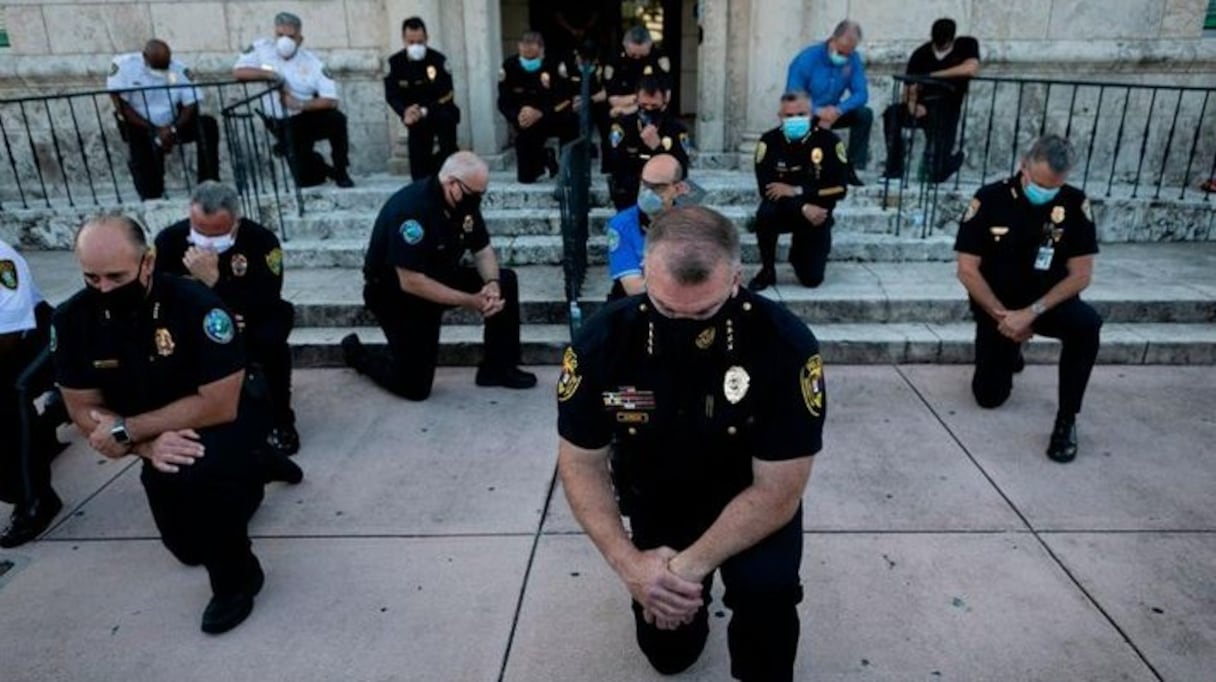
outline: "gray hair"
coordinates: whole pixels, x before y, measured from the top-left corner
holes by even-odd
[[[852,20],[846,19],[838,23],[834,29],[831,38],[838,39],[847,36],[852,36],[856,42],[861,42],[862,38],[862,30],[860,24]]]
[[[280,12],[274,16],[274,26],[288,26],[293,28],[297,31],[302,31],[302,21],[299,16],[289,12]]]
[[[1066,139],[1058,135],[1052,134],[1037,138],[1024,158],[1028,162],[1045,162],[1054,174],[1061,175],[1066,174],[1073,168],[1076,158],[1072,144]]]
[[[221,211],[226,211],[235,219],[240,218],[240,199],[236,190],[231,186],[212,180],[207,180],[196,186],[191,195],[190,204],[198,205],[205,215],[213,215]]]
[[[485,161],[472,152],[466,151],[457,151],[447,158],[440,169],[438,176],[441,182],[454,178],[466,181],[475,175],[488,175],[488,167]]]
[[[697,206],[678,206],[664,212],[658,216],[647,230],[645,252],[648,259],[660,244],[670,242],[674,247],[665,254],[664,265],[675,280],[682,285],[695,285],[707,281],[719,265],[726,263],[735,268],[739,267],[741,260],[739,234],[734,225],[720,213],[708,208]]]
[[[643,25],[638,25],[633,27],[626,33],[623,41],[625,44],[644,45],[652,43],[653,39],[648,29]]]

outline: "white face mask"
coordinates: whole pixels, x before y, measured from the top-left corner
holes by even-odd
[[[275,42],[275,48],[278,55],[284,59],[289,59],[293,57],[296,52],[298,47],[296,41],[289,37],[285,36],[279,36]]]
[[[937,60],[942,60],[952,52],[953,46],[952,44],[943,50],[939,50],[935,45],[933,48],[933,52]]]
[[[231,232],[227,234],[215,237],[210,237],[199,232],[192,226],[187,240],[193,245],[199,248],[210,249],[222,254],[229,249],[235,244],[235,238]]]
[[[425,58],[427,51],[427,45],[416,43],[407,45],[406,48],[407,57],[412,61],[420,61]]]

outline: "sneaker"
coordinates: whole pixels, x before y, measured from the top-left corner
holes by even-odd
[[[267,438],[267,444],[278,454],[282,456],[290,456],[298,453],[300,446],[300,441],[298,432],[293,424],[286,424],[272,429]]]
[[[358,369],[357,366],[363,355],[364,351],[362,344],[357,334],[351,333],[341,339],[340,345],[342,349],[344,362],[348,367]]]
[[[762,268],[749,282],[747,287],[750,291],[757,292],[761,291],[776,283],[775,272],[772,268]]]
[[[248,584],[239,592],[223,597],[214,594],[202,616],[201,629],[205,634],[221,634],[233,629],[242,623],[252,612],[254,604],[254,598],[260,591],[264,583],[264,573],[254,557],[254,572],[250,575]]]
[[[1057,417],[1055,422],[1046,454],[1052,460],[1059,463],[1067,463],[1072,461],[1076,456],[1078,448],[1078,442],[1075,417],[1065,418]]]
[[[17,506],[12,513],[9,526],[0,535],[0,548],[13,548],[24,544],[33,540],[46,530],[62,508],[62,501],[52,488],[44,495],[37,498],[30,504]]]
[[[514,389],[526,389],[534,387],[538,381],[536,375],[513,367],[502,369],[494,369],[483,366],[478,369],[475,379],[476,385],[484,387],[499,386]]]

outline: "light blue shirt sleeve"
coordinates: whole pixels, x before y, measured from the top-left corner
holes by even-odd
[[[838,107],[843,114],[864,106],[868,101],[868,85],[863,65],[859,53],[855,50],[850,56],[851,76],[848,87],[849,96],[840,102]]]
[[[642,257],[644,250],[644,237],[640,230],[638,209],[634,206],[619,213],[611,219],[606,229],[607,237],[609,271],[611,279],[615,280],[632,275],[642,276]]]

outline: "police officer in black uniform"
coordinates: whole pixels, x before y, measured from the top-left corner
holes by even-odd
[[[611,198],[617,210],[624,210],[637,203],[642,167],[657,154],[670,154],[678,160],[686,178],[689,170],[689,143],[687,130],[679,119],[667,114],[668,95],[660,78],[647,75],[638,81],[637,98],[637,110],[620,118],[612,124],[609,136],[609,186]]]
[[[594,44],[587,43],[566,54],[559,63],[559,75],[563,76],[568,87],[568,96],[572,102],[571,109],[577,121],[581,120],[583,106],[590,106],[589,117],[591,124],[598,133],[600,138],[601,173],[608,173],[609,139],[609,107],[607,93],[602,80],[603,67],[596,62]],[[584,64],[588,67],[588,89],[590,100],[589,105],[582,102],[583,72]]]
[[[708,603],[713,572],[720,571],[732,617],[728,635],[734,677],[746,680],[792,680],[800,626],[796,608],[802,597],[799,569],[802,552],[801,500],[820,441],[826,405],[822,362],[816,339],[803,322],[773,302],[740,289],[739,240],[735,227],[718,213],[699,207],[676,207],[657,218],[649,229],[645,265],[647,292],[611,303],[589,321],[565,356],[558,387],[559,469],[566,495],[577,519],[632,594],[638,644],[656,670],[667,675],[684,670],[699,657],[708,633]],[[632,538],[625,532],[618,510],[630,516]]]
[[[818,287],[822,282],[831,245],[832,212],[837,202],[846,195],[848,166],[845,146],[838,137],[828,129],[818,127],[812,118],[810,103],[803,93],[787,93],[782,96],[780,112],[781,126],[766,132],[758,142],[755,155],[755,170],[761,201],[754,224],[761,258],[761,269],[750,281],[747,287],[756,292],[776,283],[775,260],[779,233],[792,233],[790,260],[799,281],[806,287]]]
[[[449,157],[437,176],[411,184],[391,196],[378,215],[366,254],[364,300],[384,331],[388,344],[388,354],[366,350],[354,333],[341,340],[346,363],[387,390],[410,400],[425,400],[431,392],[438,355],[441,318],[444,311],[458,306],[485,318],[485,355],[476,375],[476,385],[522,389],[535,386],[536,376],[517,368],[520,358],[520,323],[518,285],[514,271],[499,267],[479,207],[489,181],[487,164],[471,152],[461,151]],[[470,251],[476,267],[461,266],[461,256]]]
[[[569,95],[569,86],[565,81],[559,59],[545,57],[543,36],[536,31],[527,31],[522,35],[518,45],[518,55],[506,58],[499,73],[498,108],[515,133],[515,145],[517,156],[517,180],[522,183],[532,183],[541,177],[547,168],[551,177],[557,174],[557,161],[554,152],[545,148],[546,140],[556,136],[563,145],[577,137],[577,122]]]
[[[248,538],[247,523],[263,499],[253,451],[257,446],[257,400],[251,397],[239,329],[218,296],[201,284],[179,277],[153,276],[155,253],[147,248],[142,227],[126,216],[108,215],[89,220],[77,235],[76,251],[87,286],[55,310],[51,345],[57,377],[71,418],[95,450],[112,459],[132,454],[144,458],[141,480],[164,545],[184,564],[206,566],[214,594],[202,617],[202,631],[216,635],[239,625],[248,615],[265,578]]]
[[[454,101],[454,87],[445,55],[427,46],[428,36],[425,24],[420,17],[410,17],[402,23],[402,37],[406,48],[388,58],[390,70],[384,81],[386,101],[408,129],[408,148],[411,177],[415,180],[435,174],[444,160],[457,150],[456,129],[460,119],[460,111]],[[438,152],[434,151],[437,140]]]
[[[623,48],[616,59],[604,66],[603,77],[609,99],[611,118],[616,119],[634,112],[638,106],[637,93],[640,80],[644,77],[657,77],[669,99],[671,84],[671,61],[665,53],[654,45],[651,35],[645,26],[635,26],[627,32],[623,40]]]
[[[1046,455],[1061,464],[1073,460],[1077,452],[1076,418],[1099,348],[1101,319],[1094,309],[1078,297],[1089,284],[1098,247],[1089,203],[1083,191],[1065,183],[1075,159],[1070,142],[1053,134],[1038,139],[1023,159],[1020,171],[1009,179],[983,187],[974,196],[961,223],[956,242],[959,278],[968,292],[976,326],[975,370],[971,390],[980,406],[993,409],[1004,403],[1012,390],[1012,375],[1022,369],[1021,344],[1035,334],[1058,338],[1062,343],[1059,372],[1058,410]]]
[[[190,217],[165,228],[156,237],[156,273],[191,277],[205,284],[218,294],[241,328],[248,359],[264,371],[271,398],[272,426],[266,440],[276,453],[287,457],[298,452],[300,444],[291,403],[292,361],[288,338],[294,325],[294,306],[281,297],[283,281],[283,255],[278,238],[265,227],[240,215],[240,199],[234,188],[210,180],[201,184],[191,194]]]

